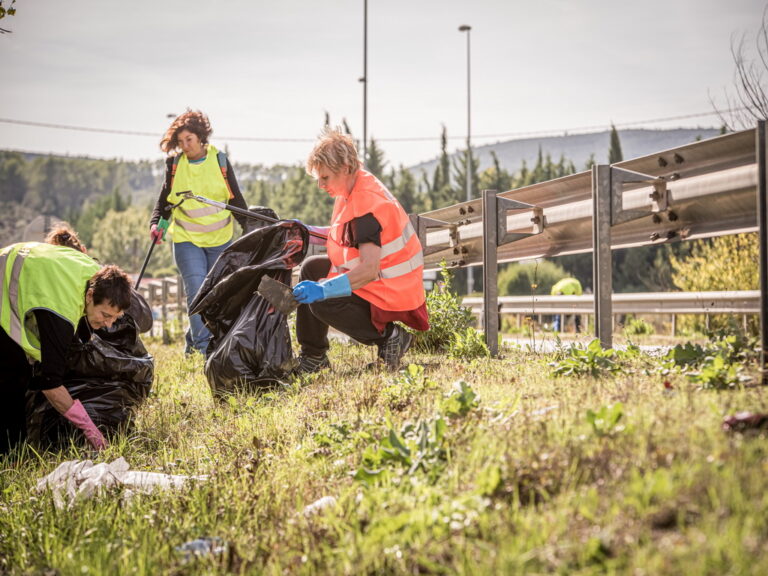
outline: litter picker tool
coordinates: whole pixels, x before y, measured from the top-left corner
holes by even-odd
[[[286,315],[290,314],[294,310],[299,306],[299,302],[294,297],[291,287],[265,275],[261,279],[257,291],[263,297],[279,311]]]
[[[228,210],[233,213],[242,215],[247,217],[264,221],[270,223],[277,223],[281,221],[264,215],[230,205],[226,203],[210,199],[203,196],[193,194],[191,191],[176,192],[177,196],[181,197],[182,201],[189,199],[193,199],[205,204]],[[327,239],[326,235],[308,230],[310,235],[323,240]]]
[[[155,238],[151,237],[151,243],[143,263],[142,267],[135,284],[134,289],[138,290],[139,286],[151,257],[153,251],[156,243]],[[169,225],[169,221],[161,217],[157,225],[157,229],[162,231],[162,239],[165,240],[165,235]]]

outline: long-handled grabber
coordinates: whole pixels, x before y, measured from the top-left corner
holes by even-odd
[[[138,290],[139,286],[151,257],[153,251],[156,243],[154,235],[151,239],[151,243],[143,263],[142,267],[135,284],[134,289]],[[169,225],[169,221],[161,217],[157,225],[157,229],[162,231],[161,239],[165,240],[165,235]]]
[[[233,213],[240,214],[247,217],[264,221],[270,223],[277,223],[282,221],[264,215],[230,205],[224,202],[221,202],[197,195],[190,191],[175,193],[183,199],[181,200],[191,199],[223,209],[228,210]],[[327,240],[327,236],[318,232],[308,230],[309,235],[319,238],[323,240]]]

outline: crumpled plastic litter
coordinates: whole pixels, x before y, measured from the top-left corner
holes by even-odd
[[[723,430],[730,432],[741,432],[749,430],[768,430],[768,414],[762,413],[755,413],[747,411],[742,411],[728,417],[724,418],[722,425]]]
[[[185,564],[197,558],[208,556],[224,556],[228,551],[228,545],[221,537],[205,537],[196,539],[175,547],[175,550],[182,555],[182,563]]]
[[[337,504],[337,499],[332,496],[325,496],[306,506],[303,511],[304,515],[308,517],[315,515],[324,510],[334,506]]]
[[[74,502],[91,498],[103,491],[118,486],[123,486],[131,490],[128,495],[132,495],[132,491],[149,492],[157,488],[170,489],[180,489],[190,481],[207,481],[208,475],[189,476],[131,470],[125,458],[121,457],[111,462],[95,464],[90,460],[73,460],[64,462],[48,475],[38,480],[36,487],[37,492],[42,492],[48,489],[52,491],[55,507],[59,509],[71,507]]]

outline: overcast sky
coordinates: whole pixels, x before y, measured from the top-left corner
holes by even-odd
[[[130,159],[160,159],[158,142],[170,119],[188,106],[208,113],[214,128],[212,143],[228,147],[232,161],[265,164],[303,162],[323,124],[326,111],[335,125],[345,119],[357,139],[363,133],[363,0],[219,0],[212,2],[169,0],[18,0],[16,15],[0,21],[11,34],[0,34],[0,149]],[[724,91],[733,87],[732,39],[746,34],[748,53],[755,54],[754,43],[766,0],[368,0],[368,136],[377,140],[391,166],[409,165],[438,156],[442,125],[448,129],[450,151],[463,147],[467,128],[467,35],[457,30],[461,24],[471,25],[471,129],[473,145],[524,137],[532,133],[573,132],[592,127],[634,124],[648,127],[717,126],[717,117],[709,115],[648,124],[644,121],[712,112],[711,97],[725,107]],[[101,133],[24,124],[37,123],[115,131]]]

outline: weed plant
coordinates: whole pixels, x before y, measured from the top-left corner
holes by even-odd
[[[363,347],[333,344],[330,355],[335,368],[260,396],[237,394],[220,403],[213,400],[203,374],[201,356],[184,357],[181,345],[149,344],[156,361],[156,380],[153,393],[137,414],[131,431],[111,439],[110,447],[99,456],[76,444],[55,453],[25,445],[0,461],[0,574],[120,575],[199,574],[605,574],[768,574],[768,499],[764,498],[768,446],[764,431],[724,432],[722,419],[739,411],[768,412],[764,388],[742,384],[713,391],[689,380],[684,371],[636,350],[601,354],[595,349],[541,355],[506,349],[502,359],[478,358],[469,363],[442,355],[408,352],[409,368],[398,374],[365,370],[371,351]],[[182,489],[131,494],[120,487],[58,509],[49,490],[36,491],[36,482],[66,460],[90,458],[106,463],[123,456],[134,470],[206,476]],[[180,547],[203,537],[216,544],[216,553],[189,554]],[[753,360],[739,355],[731,359],[746,376],[758,376]],[[566,361],[572,368],[553,378],[551,364]]]

